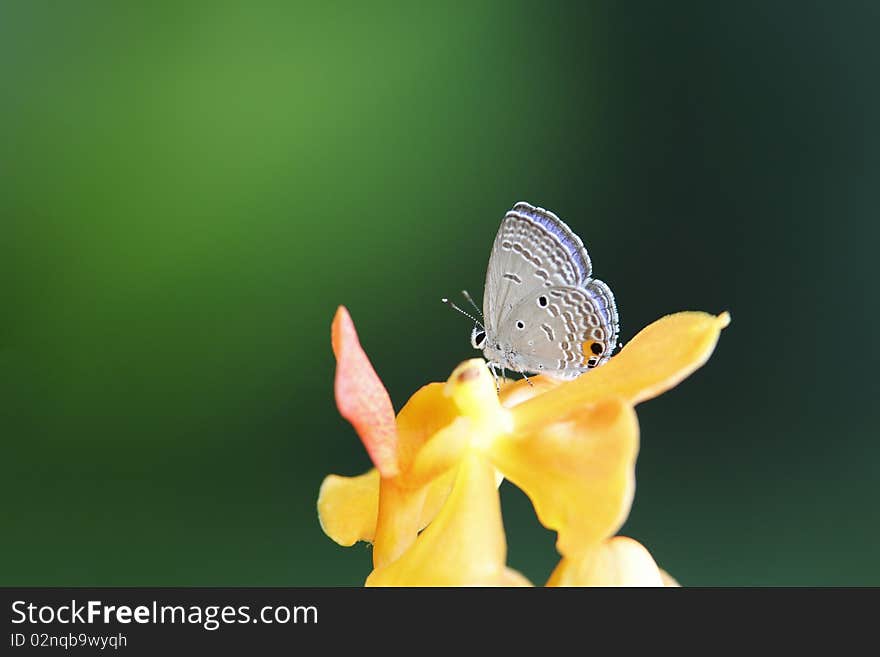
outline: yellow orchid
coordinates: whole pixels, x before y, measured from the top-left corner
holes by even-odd
[[[635,487],[634,470],[638,447],[638,424],[633,406],[675,385],[707,361],[729,316],[686,311],[667,316],[646,327],[607,363],[574,380],[560,383],[545,376],[506,384],[499,395],[483,360],[474,358],[459,365],[445,383],[429,383],[414,394],[395,419],[391,401],[361,347],[348,312],[341,306],[333,322],[332,341],[337,361],[335,392],[341,414],[352,422],[376,467],[357,477],[327,476],[321,487],[317,506],[322,529],[336,542],[347,547],[360,540],[373,542],[373,568],[366,585],[530,585],[522,575],[506,567],[506,545],[497,486],[503,475],[531,498],[541,524],[557,533],[557,549],[562,556],[547,585],[678,585],[637,541],[615,535],[629,513]]]

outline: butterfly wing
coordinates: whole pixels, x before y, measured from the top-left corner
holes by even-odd
[[[600,365],[610,357],[615,347],[619,330],[617,310],[612,293],[606,284],[599,280],[591,280],[582,286],[552,286],[538,289],[519,301],[509,313],[502,313],[503,326],[509,327],[510,345],[515,355],[514,360],[522,370],[547,374],[555,378],[574,378],[588,369]]]
[[[588,254],[580,238],[552,212],[520,201],[505,215],[495,239],[488,265],[483,303],[488,333],[496,333],[503,325],[503,317],[528,297],[536,298],[536,290],[553,286],[578,287],[589,281],[591,266]]]

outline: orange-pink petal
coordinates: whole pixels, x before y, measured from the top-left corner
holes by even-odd
[[[390,477],[398,474],[397,453],[397,434],[394,411],[389,395],[361,346],[350,315],[344,306],[340,306],[333,320],[331,333],[333,349],[337,362],[335,381],[335,397],[340,414],[353,425],[375,466],[383,477]]]

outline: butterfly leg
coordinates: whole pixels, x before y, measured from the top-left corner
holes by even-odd
[[[496,369],[496,363],[489,361],[487,364],[493,376],[496,386],[496,393],[500,393],[500,384]]]
[[[533,388],[533,385],[526,373],[522,370],[517,370],[523,377],[526,381],[529,386]]]

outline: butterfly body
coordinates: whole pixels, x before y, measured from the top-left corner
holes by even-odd
[[[508,369],[522,373],[542,373],[558,379],[571,379],[606,361],[615,347],[619,329],[617,308],[611,290],[603,281],[591,278],[592,266],[587,250],[574,232],[553,213],[520,201],[505,215],[494,242],[488,266],[483,301],[484,326],[475,328],[471,337],[472,345],[482,351],[492,369]]]

